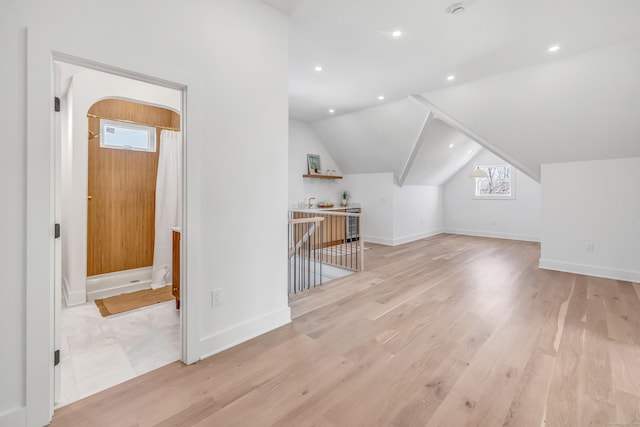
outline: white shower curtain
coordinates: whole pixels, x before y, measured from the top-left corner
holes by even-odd
[[[155,235],[153,269],[151,287],[156,289],[171,283],[172,259],[172,228],[181,226],[181,214],[182,196],[181,191],[182,163],[181,136],[180,132],[162,130],[160,136],[160,142],[156,189],[155,214]]]

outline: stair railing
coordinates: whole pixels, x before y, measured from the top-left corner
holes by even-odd
[[[290,218],[288,221],[288,239],[289,243],[288,256],[289,262],[288,271],[289,293],[298,293],[316,286],[322,284],[322,258],[316,248],[322,248],[322,238],[317,237],[322,235],[322,229],[323,217],[311,217],[307,218]]]

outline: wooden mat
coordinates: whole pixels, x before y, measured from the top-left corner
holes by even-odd
[[[171,286],[170,285],[157,289],[148,289],[119,295],[102,299],[96,299],[95,303],[103,317],[120,313],[151,305],[162,302],[168,301],[174,298],[171,292]]]

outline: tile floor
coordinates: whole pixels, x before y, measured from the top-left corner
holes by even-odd
[[[180,359],[180,328],[179,311],[175,309],[175,301],[169,301],[133,311],[103,318],[93,302],[71,307],[62,307],[61,352],[61,390],[60,401],[56,403],[56,407],[63,406]]]

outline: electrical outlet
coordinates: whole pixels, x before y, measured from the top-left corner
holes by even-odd
[[[222,289],[214,289],[212,290],[211,301],[211,305],[214,306],[218,305],[222,303]]]
[[[587,242],[585,248],[586,252],[592,252],[594,251],[594,247],[592,242]]]

